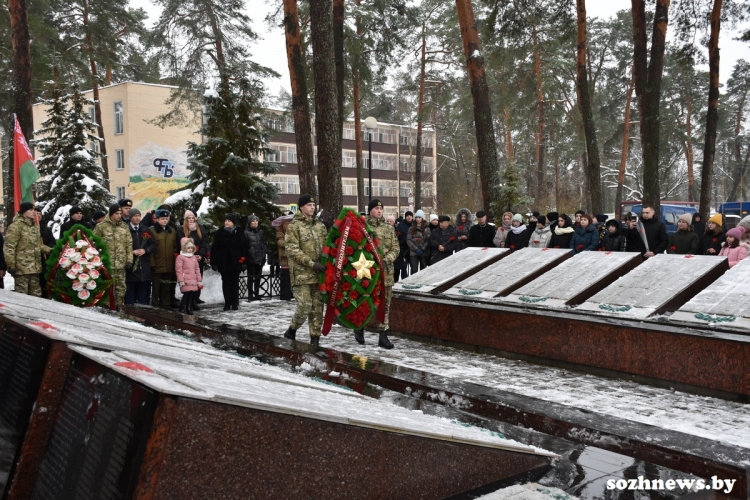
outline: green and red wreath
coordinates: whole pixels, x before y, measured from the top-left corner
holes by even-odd
[[[377,312],[380,322],[384,321],[385,307],[385,278],[382,272],[382,257],[378,238],[365,222],[365,217],[358,215],[354,209],[344,208],[328,234],[322,253],[321,261],[326,267],[326,272],[319,275],[319,288],[323,293],[323,299],[327,306],[322,333],[327,336],[335,317],[343,325],[352,329],[362,329]]]
[[[111,265],[109,253],[105,243],[89,229],[82,225],[76,224],[64,234],[54,247],[47,261],[48,271],[46,275],[48,291],[52,299],[81,307],[90,307],[96,305],[109,290],[110,302],[110,308],[114,309],[113,293],[111,289],[113,282],[111,274],[109,269]]]

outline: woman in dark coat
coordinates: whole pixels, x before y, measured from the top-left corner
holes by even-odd
[[[225,216],[224,227],[216,231],[211,249],[211,258],[212,268],[220,272],[222,279],[222,289],[224,297],[224,311],[233,310],[238,310],[239,300],[239,276],[246,264],[248,247],[244,232],[237,227],[238,217],[236,213],[229,213]]]
[[[557,225],[552,232],[552,236],[550,239],[548,248],[570,248],[570,243],[574,233],[574,231],[570,217],[566,214],[561,214],[557,220]]]
[[[197,218],[192,211],[187,210],[184,215],[182,227],[182,233],[178,238],[186,237],[191,238],[195,246],[195,255],[199,265],[202,279],[206,264],[206,258],[210,248],[208,241],[208,234],[204,228],[197,222]],[[193,293],[194,299],[193,310],[200,310],[198,304],[205,303],[200,298],[201,291],[200,289]]]
[[[605,226],[606,230],[605,234],[601,241],[600,247],[599,249],[603,251],[614,252],[623,252],[627,251],[627,238],[621,229],[621,225],[619,221],[615,219],[613,219],[606,222]]]
[[[710,218],[704,233],[697,233],[702,236],[701,241],[701,254],[718,256],[722,249],[722,245],[726,239],[726,236],[722,227],[722,215],[717,213]]]
[[[695,255],[699,253],[700,240],[697,234],[692,230],[691,226],[692,218],[690,214],[682,214],[678,220],[678,230],[670,236],[667,251],[670,254]]]
[[[599,245],[599,232],[593,223],[593,219],[590,215],[582,214],[580,218],[580,225],[576,227],[570,242],[570,247],[575,254],[585,251],[594,251],[598,249]]]
[[[124,301],[127,306],[136,304],[149,305],[152,282],[150,255],[156,248],[156,242],[147,227],[141,223],[142,218],[141,213],[138,209],[134,208],[130,210],[130,218],[127,224],[132,240],[132,247],[134,252],[133,263],[129,268],[126,264],[126,292]],[[134,254],[139,250],[143,250],[142,255]]]
[[[505,248],[509,249],[513,252],[519,250],[528,246],[528,242],[531,235],[526,226],[523,222],[523,218],[521,214],[516,214],[512,217],[510,230],[507,235],[505,241]]]
[[[259,225],[259,218],[254,213],[248,217],[248,225],[245,231],[245,236],[248,246],[248,294],[249,300],[260,300],[260,283],[263,267],[265,263],[267,251],[267,246],[265,234]],[[252,280],[252,287],[249,285]]]

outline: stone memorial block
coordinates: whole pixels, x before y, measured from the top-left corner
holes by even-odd
[[[670,322],[683,323],[725,329],[741,331],[750,333],[750,259],[744,259],[681,307],[669,318]]]
[[[727,259],[722,257],[664,254],[660,254],[648,259],[632,271],[590,298],[575,310],[583,312],[638,319],[674,311],[721,276],[728,268]]]
[[[509,254],[509,249],[493,248],[484,248],[470,247],[456,253],[433,265],[396,283],[393,288],[393,292],[417,293],[421,294],[430,293],[434,294],[439,293],[449,288],[456,283],[484,269],[488,266]]]
[[[65,446],[49,446],[33,498],[50,498],[47,492],[61,483],[69,492],[107,492],[109,498],[201,499],[206,498],[352,498],[442,498],[469,490],[548,464],[554,454],[506,439],[499,434],[425,415],[315,380],[304,381],[308,386],[259,377],[259,372],[237,370],[215,358],[201,364],[158,356],[121,351],[109,352],[76,346],[71,348],[74,353],[58,424],[53,431],[54,443],[65,441]],[[94,432],[114,422],[123,430],[120,439],[108,446],[94,442]],[[67,430],[66,418],[72,422],[76,431]],[[86,459],[97,456],[96,467]],[[78,396],[68,395],[76,385]],[[97,415],[107,408],[107,418]],[[85,401],[95,401],[95,405],[84,406]]]
[[[580,304],[640,264],[642,260],[641,254],[636,252],[602,252],[586,251],[575,255],[502,299],[505,302],[535,307],[556,308]]]
[[[572,251],[568,249],[544,249],[524,248],[517,251],[479,272],[456,284],[443,294],[450,296],[488,299],[509,294],[572,256]]]

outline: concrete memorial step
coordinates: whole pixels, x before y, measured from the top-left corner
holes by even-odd
[[[509,249],[469,247],[454,254],[395,284],[393,288],[394,292],[426,294],[430,293],[435,294],[443,291],[467,277],[476,273],[509,254]]]
[[[750,333],[750,259],[744,259],[680,308],[669,318],[670,322],[691,324],[697,326],[716,328]]]
[[[640,253],[634,252],[602,252],[586,251],[578,254],[560,264],[502,299],[505,302],[528,306],[548,308],[558,308],[580,304],[640,264],[642,260]]]
[[[576,308],[577,311],[609,316],[639,319],[675,311],[689,300],[716,280],[729,268],[725,257],[661,254],[650,258],[633,270]]]
[[[567,249],[542,249],[524,248],[513,253],[483,270],[461,281],[446,291],[443,295],[460,297],[489,299],[506,295],[536,278],[572,256],[572,251]]]

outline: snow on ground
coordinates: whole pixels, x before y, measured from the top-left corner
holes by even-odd
[[[334,324],[330,334],[321,340],[321,347],[331,348],[353,354],[377,358],[386,362],[548,401],[719,441],[732,445],[750,448],[750,407],[746,404],[684,393],[623,380],[616,380],[484,354],[480,354],[442,346],[393,337],[395,349],[385,350],[377,348],[377,334],[366,332],[366,345],[362,346],[356,343],[350,330]],[[199,315],[216,322],[254,330],[282,337],[295,310],[295,303],[276,300],[265,300],[258,302],[241,301],[239,311],[218,312],[214,309],[200,311]],[[306,323],[297,333],[297,339],[308,343],[308,327]]]
[[[548,487],[535,483],[528,483],[521,485],[516,485],[501,489],[494,492],[477,498],[477,500],[576,500],[577,497],[571,496],[564,491],[557,488]]]

